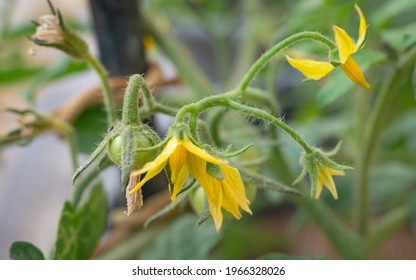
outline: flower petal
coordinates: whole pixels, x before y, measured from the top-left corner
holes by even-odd
[[[346,31],[341,28],[334,26],[335,41],[337,46],[338,46],[339,51],[339,55],[341,63],[342,64],[344,64],[351,55],[355,53],[358,49],[351,38],[346,32]]]
[[[287,60],[290,65],[304,74],[307,78],[315,80],[318,80],[325,76],[329,73],[334,69],[333,65],[327,62],[323,62],[306,59],[295,59],[291,58],[288,56],[286,56]]]
[[[319,199],[320,196],[323,189],[322,183],[321,183],[318,178],[317,187],[316,185],[315,199]]]
[[[332,176],[329,174],[328,169],[327,167],[321,167],[320,169],[319,167],[318,178],[318,185],[320,183],[328,189],[331,193],[335,199],[338,199],[337,191]]]
[[[177,147],[169,159],[169,164],[171,173],[170,176],[170,183],[169,188],[171,192],[171,197],[174,202],[177,195],[182,188],[189,174],[189,171],[186,163],[187,159],[187,151],[182,145],[178,145]]]
[[[363,87],[367,90],[371,88],[371,86],[366,80],[363,74],[358,65],[352,57],[349,57],[345,62],[344,64],[341,64],[341,68],[350,79],[355,83]]]
[[[182,145],[191,153],[211,163],[218,164],[222,164],[225,163],[221,160],[217,158],[212,156],[209,154],[204,150],[194,144],[187,138],[183,140],[179,140],[181,144]]]
[[[246,196],[245,191],[244,185],[239,172],[237,169],[226,165],[221,165],[220,167],[222,172],[224,175],[224,179],[220,180],[222,184],[224,192],[223,203],[228,202],[232,205],[235,204],[240,207],[247,212],[251,214],[252,213],[249,207],[249,202]],[[235,214],[240,212],[234,211],[235,213],[227,209],[230,212],[237,217]]]
[[[207,197],[209,204],[210,212],[215,224],[216,230],[219,231],[223,220],[223,215],[221,210],[222,206],[223,196],[223,192],[219,181],[214,178],[207,173],[206,172],[206,161],[193,154],[188,154],[188,167],[191,174],[200,184],[204,191]]]
[[[178,142],[175,138],[169,139],[169,141],[158,157],[157,157],[151,162],[146,163],[142,168],[134,172],[132,172],[131,176],[137,176],[143,174],[147,172],[143,180],[138,183],[129,193],[130,195],[138,190],[149,180],[158,174],[165,166],[169,158],[178,146]]]
[[[360,20],[359,31],[359,35],[357,40],[356,43],[357,48],[360,49],[364,46],[366,40],[367,28],[368,27],[366,21],[366,20],[361,10],[357,4],[355,4],[355,8],[359,16]]]

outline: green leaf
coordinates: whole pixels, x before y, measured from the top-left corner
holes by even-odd
[[[405,51],[411,47],[416,44],[416,34],[414,31],[416,28],[416,24],[414,23],[406,26],[403,26],[399,28],[390,29],[386,31],[381,34],[383,41],[396,50],[396,52],[401,53]]]
[[[41,250],[34,245],[28,242],[22,241],[15,241],[11,246],[9,250],[9,253],[10,259],[17,260],[44,260],[45,258]]]
[[[351,91],[354,86],[359,87],[353,83],[340,68],[337,68],[330,74],[328,83],[319,90],[317,96],[317,105],[323,108],[327,106],[339,99],[347,93]],[[354,57],[363,72],[364,72],[372,65],[381,61],[385,59],[385,54],[381,52],[377,51],[367,51],[363,50],[358,53]],[[369,79],[371,85],[371,79]]]
[[[416,101],[416,62],[413,70],[412,79],[412,84],[413,94]]]
[[[103,136],[107,130],[106,118],[105,113],[102,108],[98,107],[94,107],[87,110],[75,121],[74,125],[76,132],[77,137],[77,141],[79,144],[79,148],[81,152],[89,155],[93,152],[97,145],[97,143],[101,143]]]
[[[388,207],[389,205],[393,205],[398,201],[402,199],[404,194],[409,191],[408,189],[412,186],[412,182],[416,181],[416,173],[414,167],[398,162],[387,162],[373,167],[371,175],[372,199],[375,204],[384,207]]]
[[[2,70],[0,68],[0,83],[10,83],[33,76],[41,70],[40,68],[29,68],[27,67],[23,68],[18,66],[14,66],[14,67],[8,69]]]
[[[198,228],[195,227],[196,219],[195,215],[185,215],[178,218],[167,228],[163,231],[154,243],[141,254],[141,259],[171,259],[182,260],[199,259],[207,259],[211,250],[216,246],[221,238],[221,234],[217,234],[212,223],[204,223]]]
[[[58,235],[55,246],[55,254],[54,259],[90,259],[94,249],[105,229],[107,217],[107,203],[104,191],[101,185],[97,185],[92,191],[88,200],[82,208],[78,210],[75,209],[70,202],[66,202],[63,209],[58,229]]]
[[[413,0],[397,0],[393,1],[386,1],[384,6],[379,6],[375,9],[373,14],[369,20],[372,26],[379,27],[385,25],[390,21],[397,18],[401,14],[409,11],[413,11],[416,7],[416,2]]]
[[[278,252],[271,252],[273,253],[268,253],[259,257],[258,259],[261,260],[321,260],[325,259],[324,257],[320,256],[302,257],[290,255]]]

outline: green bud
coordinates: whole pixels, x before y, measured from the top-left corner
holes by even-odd
[[[189,200],[192,208],[197,215],[202,215],[204,212],[207,206],[207,199],[203,189],[201,188],[203,187],[198,187],[194,190],[193,190],[189,196]]]
[[[134,126],[134,131],[130,131],[130,135],[133,135],[127,140],[131,142],[130,149],[126,151],[126,155],[129,155],[128,158],[132,157],[131,167],[135,169],[142,167],[146,163],[153,160],[157,155],[159,149],[147,149],[152,147],[158,143],[159,139],[155,132],[149,127],[146,125]],[[118,166],[122,166],[122,156],[123,144],[122,135],[120,134],[110,140],[107,147],[107,154],[110,159]]]
[[[111,160],[114,163],[118,166],[122,165],[121,164],[121,158],[122,144],[122,140],[121,135],[119,135],[109,141],[107,148],[107,154],[108,156]]]

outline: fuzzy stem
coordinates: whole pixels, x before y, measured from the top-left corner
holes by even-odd
[[[274,46],[261,56],[251,67],[245,75],[241,81],[238,86],[239,91],[244,94],[247,88],[252,81],[257,75],[267,64],[274,56],[284,49],[288,47],[293,44],[297,43],[304,40],[311,40],[319,42],[326,46],[330,50],[336,48],[336,45],[328,38],[320,33],[316,32],[310,32],[301,32],[288,37]]]
[[[123,103],[122,116],[122,125],[137,125],[140,123],[139,106],[139,95],[140,91],[143,87],[143,79],[140,74],[135,74],[129,78],[128,84],[126,89]]]
[[[247,106],[231,100],[231,98],[237,95],[235,91],[232,91],[222,95],[211,96],[192,104],[183,107],[178,113],[175,119],[175,123],[180,123],[188,112],[194,115],[198,115],[203,111],[211,107],[215,107],[220,106],[228,107],[247,114],[264,120],[281,128],[287,133],[304,149],[307,154],[312,153],[313,149],[304,141],[302,137],[295,132],[292,128],[287,125],[281,120],[259,109]]]
[[[93,56],[88,52],[86,53],[85,58],[94,70],[96,71],[100,78],[103,88],[103,95],[104,103],[106,111],[107,119],[107,123],[108,127],[112,127],[114,125],[116,118],[116,112],[113,97],[111,88],[109,84],[109,80],[107,72],[101,63]]]

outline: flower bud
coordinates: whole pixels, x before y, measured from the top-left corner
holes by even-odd
[[[153,160],[157,154],[158,150],[155,149],[144,151],[139,150],[149,148],[155,145],[159,142],[159,139],[155,132],[149,127],[146,125],[141,125],[136,127],[133,133],[134,136],[130,139],[128,139],[134,143],[134,145],[129,146],[133,148],[129,151],[125,151],[128,153],[133,154],[133,163],[130,165],[134,168],[140,168],[146,163]],[[121,166],[122,162],[123,142],[121,133],[110,140],[107,147],[107,155],[116,165]]]
[[[193,190],[191,194],[189,196],[189,200],[192,208],[197,215],[201,216],[204,212],[207,206],[208,206],[207,203],[208,202],[206,196],[202,187],[198,187],[197,189]]]

